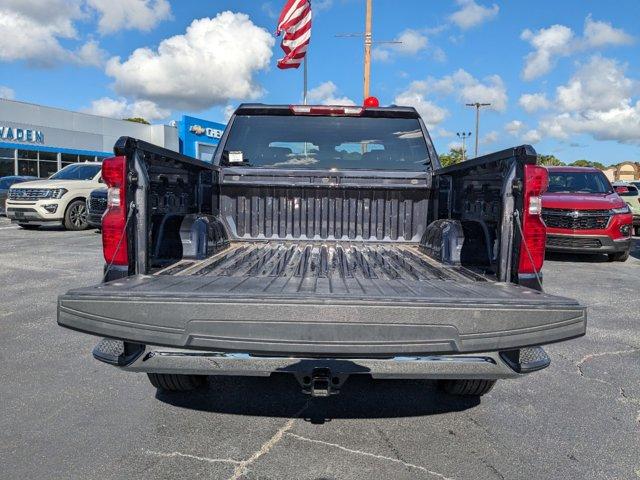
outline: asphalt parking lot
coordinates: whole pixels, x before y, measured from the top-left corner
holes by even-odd
[[[608,263],[604,257],[551,256],[544,269],[547,292],[577,298],[590,307],[587,337],[546,348],[553,360],[550,368],[519,380],[501,382],[479,402],[461,400],[438,393],[431,383],[414,381],[374,381],[366,378],[350,380],[339,397],[310,400],[299,392],[298,384],[287,376],[264,379],[229,378],[212,380],[207,391],[189,395],[157,395],[145,376],[125,373],[91,359],[94,338],[58,327],[55,321],[56,296],[71,287],[99,283],[102,267],[100,237],[94,231],[68,232],[57,229],[25,232],[0,217],[0,478],[128,478],[366,479],[370,478],[411,479],[631,479],[640,477],[640,238],[627,263]]]

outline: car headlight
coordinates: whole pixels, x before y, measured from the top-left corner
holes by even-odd
[[[611,211],[611,213],[616,214],[621,214],[630,213],[630,209],[628,205],[625,204],[624,206],[617,208],[613,208]]]
[[[69,190],[67,190],[63,188],[56,188],[58,189],[53,189],[49,190],[49,198],[55,199],[59,199],[63,197],[67,192]]]

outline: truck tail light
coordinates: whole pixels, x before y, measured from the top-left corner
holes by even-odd
[[[102,235],[104,260],[109,264],[124,266],[129,264],[127,233],[125,229],[127,217],[126,180],[127,175],[126,162],[126,157],[121,156],[104,159],[102,166],[102,177],[108,187],[107,200],[107,208],[102,219]]]
[[[524,204],[522,220],[522,229],[523,237],[521,241],[519,264],[519,274],[534,274],[542,269],[545,255],[546,233],[546,226],[541,216],[542,210],[542,195],[548,187],[548,171],[543,167],[532,165],[525,165],[524,172]]]

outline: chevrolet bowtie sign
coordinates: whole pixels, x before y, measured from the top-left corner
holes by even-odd
[[[194,125],[190,126],[189,131],[197,135],[205,135],[211,138],[219,139],[222,137],[223,131],[218,129],[208,128],[203,127],[199,125]]]
[[[20,128],[8,127],[0,125],[0,140],[4,140],[20,142],[44,144],[44,134],[42,131]]]

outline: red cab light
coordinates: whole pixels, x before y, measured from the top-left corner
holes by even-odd
[[[125,156],[106,158],[102,164],[102,177],[108,187],[107,208],[102,219],[102,235],[104,260],[109,264],[124,266],[129,265],[127,233],[125,230],[127,214],[126,183],[127,170]]]
[[[364,107],[366,108],[370,108],[379,107],[379,101],[376,97],[372,96],[368,96],[364,101]]]
[[[524,165],[524,199],[522,221],[523,237],[521,241],[519,264],[519,274],[534,274],[542,269],[545,255],[546,235],[546,226],[541,216],[542,210],[542,195],[548,188],[548,171],[543,167],[532,165]]]

